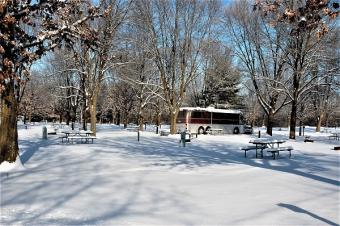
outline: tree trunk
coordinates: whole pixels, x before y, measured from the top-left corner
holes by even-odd
[[[292,104],[290,119],[290,129],[289,138],[291,139],[295,139],[296,127],[297,110],[297,102],[298,101],[294,100],[293,99]]]
[[[125,110],[125,114],[123,116],[123,121],[124,129],[127,128],[128,122],[128,117],[127,116],[128,114]]]
[[[120,126],[121,120],[121,115],[119,110],[116,114],[116,125]]]
[[[138,122],[140,131],[143,131],[144,129],[144,125],[143,127],[144,123],[144,119],[141,112],[140,112],[138,116]]]
[[[2,94],[1,99],[2,97],[2,102],[0,132],[1,130],[0,137],[0,163],[5,161],[10,162],[15,162],[19,154],[18,140],[17,123],[17,108],[18,104],[14,94],[13,81],[11,84]]]
[[[177,133],[176,124],[178,113],[178,111],[173,112],[173,109],[170,113],[170,132],[171,134],[175,134]]]
[[[156,134],[160,133],[159,132],[161,119],[161,114],[159,106],[159,102],[157,105],[156,112],[156,127],[157,125],[156,130]]]
[[[273,123],[274,119],[274,114],[272,110],[270,110],[268,115],[267,116],[267,134],[271,136],[272,136]]]
[[[68,125],[69,127],[70,121],[70,113],[71,112],[67,111],[65,116],[66,120],[66,125]]]
[[[90,110],[91,126],[91,132],[92,130],[94,137],[96,134],[96,125],[97,121],[96,112],[97,114],[96,108],[96,104],[97,100],[96,97],[93,97],[90,102]]]
[[[323,122],[324,117],[324,113],[320,113],[317,119],[317,121],[316,132],[320,132],[321,130],[322,120]]]
[[[82,124],[83,130],[87,130],[87,108],[86,104],[83,104],[82,107]]]
[[[29,107],[29,111],[28,118],[30,124],[32,121],[32,107]]]

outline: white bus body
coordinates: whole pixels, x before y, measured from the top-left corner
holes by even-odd
[[[191,132],[195,132],[199,134],[206,133],[211,129],[222,129],[224,133],[237,134],[246,132],[244,131],[245,125],[242,114],[241,110],[235,110],[217,109],[209,107],[208,108],[192,107],[184,107],[180,109],[177,120],[177,127],[178,131],[182,131],[187,130]]]

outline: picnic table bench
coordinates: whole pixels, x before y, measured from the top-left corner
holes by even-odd
[[[283,147],[271,148],[267,148],[265,149],[266,151],[271,153],[274,160],[275,159],[277,158],[275,157],[277,153],[277,156],[279,156],[279,153],[284,151],[287,152],[285,151],[289,152],[289,158],[291,158],[291,151],[294,149],[290,146],[286,146],[288,147]]]
[[[312,136],[305,136],[304,138],[304,142],[314,142],[314,140],[310,137]]]
[[[79,143],[90,143],[90,140],[92,144],[93,142],[93,140],[98,138],[94,136],[60,136],[62,137],[58,137],[62,139],[62,142],[63,144],[65,139],[65,143],[73,143],[79,141],[81,142]]]
[[[262,145],[264,146],[252,145],[248,145],[250,146],[242,147],[241,150],[242,150],[246,153],[244,153],[245,155],[245,159],[247,156],[247,151],[254,150],[256,150],[256,159],[258,155],[258,150],[260,150],[261,156],[262,158],[263,156],[263,149],[267,146]]]

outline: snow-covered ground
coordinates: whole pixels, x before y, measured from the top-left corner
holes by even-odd
[[[48,140],[41,140],[42,126],[33,126],[26,130],[22,128],[19,132],[20,155],[23,165],[8,172],[3,171],[9,167],[1,163],[1,212],[0,225],[155,225],[336,225],[340,224],[339,213],[340,195],[339,191],[340,179],[340,152],[331,149],[340,145],[340,141],[329,140],[326,133],[314,133],[311,128],[306,128],[306,134],[311,135],[315,143],[304,143],[301,137],[284,144],[295,147],[290,160],[285,152],[276,161],[267,156],[262,159],[255,159],[255,152],[249,151],[246,159],[238,147],[245,146],[254,135],[202,135],[188,143],[185,148],[180,146],[178,135],[162,137],[151,132],[142,132],[138,143],[136,132],[126,131],[114,126],[106,125],[99,126],[97,137],[93,144],[64,144],[55,136],[49,136]],[[275,130],[275,138],[287,138],[287,129]]]

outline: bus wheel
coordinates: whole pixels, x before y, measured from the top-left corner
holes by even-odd
[[[239,128],[237,127],[235,127],[233,131],[234,134],[239,134]]]
[[[210,134],[211,130],[211,127],[207,126],[209,127],[206,127],[205,133],[208,134]]]
[[[204,132],[204,128],[203,127],[199,127],[198,130],[198,134],[203,134]]]

